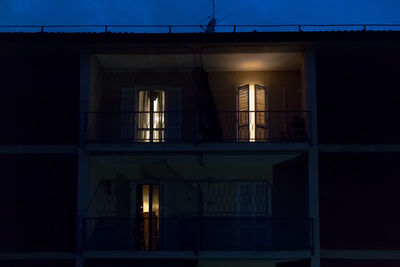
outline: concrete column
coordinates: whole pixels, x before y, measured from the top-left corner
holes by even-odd
[[[86,132],[86,115],[89,110],[90,82],[90,58],[91,56],[89,52],[84,50],[85,51],[81,51],[80,66],[80,89],[79,118],[79,141],[78,152],[77,195],[77,225],[76,238],[77,242],[76,265],[78,267],[84,267],[84,261],[81,254],[82,250],[82,243],[83,231],[82,218],[87,217],[89,194],[89,156],[87,152],[85,152],[85,145],[87,133]]]
[[[318,166],[318,153],[317,108],[316,76],[316,55],[315,48],[310,47],[306,49],[305,64],[305,73],[307,96],[307,108],[310,112],[310,148],[308,152],[308,205],[309,215],[313,222],[313,255],[311,261],[311,267],[320,267],[320,245],[319,238],[320,234],[319,227],[319,189]]]

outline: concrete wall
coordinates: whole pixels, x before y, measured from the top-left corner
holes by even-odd
[[[23,260],[20,259],[16,260],[2,260],[1,262],[2,266],[13,267],[39,267],[37,266],[44,267],[51,267],[55,266],[60,267],[73,267],[77,266],[75,260],[55,260],[50,259],[46,260],[41,259]]]
[[[358,44],[340,44],[328,46],[321,46],[317,51],[317,82],[319,143],[355,143],[359,144],[382,143],[400,143],[400,127],[398,123],[398,104],[400,100],[400,90],[398,90],[400,67],[400,50],[394,45],[376,42]]]
[[[90,78],[90,88],[89,109],[87,130],[88,134],[88,138],[91,139],[98,138],[99,129],[102,127],[101,120],[97,114],[92,112],[96,112],[100,110],[101,106],[103,92],[102,87],[103,89],[103,71],[97,59],[94,55],[91,55],[90,66],[91,66],[90,71],[91,69]]]
[[[92,55],[90,65],[91,65],[90,82],[90,96],[89,111],[91,112],[95,112],[99,110],[100,110],[101,100],[102,102],[103,86],[103,79],[104,73],[100,64],[96,56]]]
[[[400,249],[400,231],[398,226],[400,222],[400,217],[397,211],[400,200],[400,195],[398,191],[400,184],[398,177],[398,163],[400,159],[400,153],[323,153],[319,155],[320,185],[320,215],[321,249],[372,249],[381,250]]]
[[[272,216],[279,218],[307,218],[307,195],[306,188],[307,168],[306,170],[307,162],[307,158],[304,156],[300,156],[281,163],[274,166],[274,175],[272,191]]]
[[[0,100],[0,114],[8,114],[0,117],[0,144],[76,144],[78,133],[78,118],[79,66],[79,49],[70,44],[49,40],[21,40],[14,39],[3,43],[0,53],[0,73],[2,73],[0,85],[3,95]]]
[[[158,266],[171,267],[196,267],[198,260],[192,259],[182,259],[178,260],[174,259],[153,259],[147,258],[149,259],[88,259],[85,263],[87,267],[129,267],[133,266],[138,267],[149,267],[147,266],[154,267]]]
[[[388,260],[370,259],[366,260],[358,259],[325,259],[321,260],[321,267],[395,267],[399,266],[399,260]]]
[[[76,187],[77,157],[70,155],[1,155],[0,164],[2,185],[0,189],[0,210],[2,215],[0,231],[0,250],[5,251],[75,251],[76,205]]]
[[[105,216],[116,216],[116,183],[115,183],[117,174],[114,170],[100,163],[90,160],[90,175],[89,179],[90,183],[89,198],[88,213],[88,217]],[[106,190],[106,184],[108,180],[110,183],[110,189],[111,194],[110,196]]]

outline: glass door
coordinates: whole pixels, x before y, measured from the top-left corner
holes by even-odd
[[[137,248],[141,250],[158,250],[160,223],[160,186],[157,184],[141,184],[137,186],[136,217],[136,234]]]

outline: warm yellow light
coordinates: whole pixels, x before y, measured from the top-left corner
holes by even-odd
[[[159,115],[161,114],[157,113],[158,111],[158,98],[155,98],[155,100],[153,102],[154,119],[153,126],[154,128],[158,128],[159,126],[158,127],[159,119]]]
[[[149,202],[147,201],[143,201],[143,212],[149,212]]]
[[[149,185],[143,185],[142,190],[143,207],[141,208],[143,208],[143,212],[149,212],[149,195],[150,191],[149,189]]]
[[[249,132],[250,136],[249,141],[251,142],[255,142],[255,88],[254,84],[249,84]]]

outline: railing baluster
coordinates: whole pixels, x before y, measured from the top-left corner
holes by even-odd
[[[312,254],[314,249],[313,240],[313,222],[311,218],[290,218],[282,219],[266,217],[255,213],[249,213],[243,216],[218,214],[214,216],[176,217],[164,217],[158,218],[160,225],[156,233],[157,239],[148,239],[148,246],[136,247],[138,236],[144,236],[144,232],[137,235],[135,230],[146,231],[135,226],[136,217],[98,217],[82,218],[82,244],[78,250],[79,256],[86,250],[141,250],[148,251],[157,250],[161,251],[176,250],[192,250],[196,255],[201,251],[238,250],[249,251],[262,250],[266,251],[279,249],[286,250],[310,250]],[[90,231],[89,227],[84,226],[91,223],[96,229]],[[147,221],[148,227],[153,226]],[[89,240],[86,245],[84,240]]]

